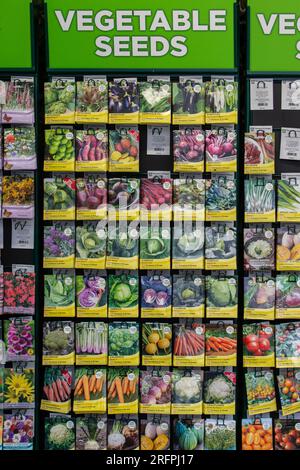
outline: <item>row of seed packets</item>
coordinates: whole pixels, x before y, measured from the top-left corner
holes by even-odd
[[[201,77],[180,77],[179,82],[171,83],[170,77],[148,77],[147,81],[138,82],[136,78],[116,78],[108,83],[105,77],[84,77],[84,81],[75,82],[75,78],[52,77],[52,81],[44,83],[45,103],[45,124],[99,123],[126,124],[184,124],[225,123],[237,123],[238,93],[238,85],[233,78],[214,78],[210,81],[204,83]]]

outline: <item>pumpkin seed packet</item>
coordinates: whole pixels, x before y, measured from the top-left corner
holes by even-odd
[[[108,216],[110,220],[136,220],[139,216],[140,181],[135,178],[110,178],[108,182],[108,201],[109,205]]]
[[[15,128],[4,129],[4,137],[3,144],[4,160],[3,165],[5,170],[35,170],[37,165],[35,142],[35,127],[17,127]]]
[[[186,221],[184,222],[179,222],[175,223],[173,231],[172,250],[172,269],[204,269],[204,239],[205,235],[203,222],[198,222]]]
[[[82,275],[76,275],[76,316],[80,318],[107,318],[107,280],[106,275],[103,275],[101,271],[90,272],[86,272]]]
[[[261,320],[274,320],[275,316],[275,293],[276,289],[275,284],[275,279],[267,274],[257,275],[253,275],[244,278],[244,319]]]
[[[76,244],[75,267],[85,269],[104,269],[106,260],[107,237],[106,222],[104,221],[85,221],[76,226]]]
[[[44,82],[45,110],[45,124],[75,124],[75,83],[73,79],[63,79],[52,77],[52,82]]]
[[[205,281],[204,277],[200,272],[194,271],[187,271],[180,274],[173,275],[173,287],[172,316],[182,318],[182,317],[203,318],[205,309]]]
[[[295,319],[299,318],[300,312],[300,276],[295,273],[288,273],[284,274],[277,274],[276,279],[276,319]]]
[[[59,175],[49,178],[44,178],[44,220],[75,220],[75,180],[73,174],[67,175]]]
[[[236,391],[236,373],[232,371],[232,368],[223,368],[215,370],[205,371],[204,376],[203,409],[205,415],[235,415]]]
[[[188,415],[181,415],[173,420],[173,434],[174,438],[173,443],[173,450],[193,451],[194,450],[203,450],[204,442],[204,419],[198,416]]]
[[[205,269],[210,270],[235,270],[237,265],[236,250],[236,228],[233,223],[213,223],[205,227]]]
[[[81,81],[76,81],[76,102],[75,119],[76,123],[84,124],[107,123],[108,121],[108,83],[105,77],[96,77],[90,76]]]
[[[34,430],[34,410],[18,410],[8,410],[3,413],[3,450],[14,450],[12,451],[20,450],[25,451],[29,450],[33,450]]]
[[[210,221],[236,221],[236,215],[237,197],[236,188],[236,182],[234,174],[228,173],[212,174],[211,179],[206,179],[206,197],[205,208],[206,212],[205,216],[205,220]]]
[[[300,373],[298,369],[281,369],[279,374],[277,378],[281,408],[281,412],[283,416],[285,416],[297,413],[300,411]]]
[[[255,417],[253,418],[242,419],[242,450],[252,451],[263,450],[273,450],[273,424],[271,418],[259,418]]]
[[[107,325],[103,322],[85,321],[87,322],[80,322],[75,324],[75,339],[76,357],[75,359],[76,365],[107,365],[108,341],[108,334]]]
[[[259,323],[243,324],[243,367],[274,367],[275,365],[274,326],[266,322]]]
[[[221,126],[212,126],[211,129],[205,131],[206,135],[205,143],[206,145],[205,153],[206,161],[206,172],[235,172],[237,169],[237,133],[233,126]]]
[[[75,419],[68,415],[55,415],[53,416],[46,416],[44,421],[45,425],[45,450],[75,450]],[[62,436],[64,437],[58,440],[58,436]]]
[[[35,123],[34,100],[34,77],[21,77],[15,78],[11,77],[11,81],[4,81],[5,88],[4,93],[4,103],[2,107],[2,124],[22,124],[31,125]]]
[[[108,224],[108,237],[107,246],[106,269],[138,269],[139,265],[139,240],[138,221],[133,221],[129,224],[123,222],[117,223],[110,221]]]
[[[166,272],[150,274],[141,276],[141,318],[171,318],[172,302],[172,284],[170,275]]]
[[[140,269],[146,270],[149,269],[170,269],[171,263],[170,257],[171,237],[171,231],[169,222],[153,223],[150,224],[143,222],[140,227]]]
[[[173,214],[174,220],[197,220],[204,221],[205,215],[205,180],[203,179],[191,177],[185,177],[187,178],[173,179]]]
[[[203,411],[203,370],[196,368],[191,369],[189,368],[177,368],[173,370],[172,377],[172,395],[171,414],[190,414],[194,415],[196,414],[201,415]]]
[[[138,413],[139,378],[139,372],[138,368],[118,367],[114,368],[110,367],[108,370],[108,389],[107,393],[108,409],[108,414],[125,413]]]
[[[198,322],[192,319],[181,319],[179,323],[175,323],[173,328],[174,334],[173,362],[173,366],[186,367],[204,367],[205,339],[205,325]]]
[[[75,223],[70,221],[66,222],[53,222],[52,225],[48,225],[44,226],[44,241],[43,264],[44,268],[75,268]]]
[[[244,269],[252,271],[271,270],[275,269],[275,237],[274,228],[267,226],[255,226],[255,228],[244,228]]]
[[[2,177],[2,218],[29,219],[34,219],[34,177],[33,172],[17,172],[10,175],[6,175]]]
[[[34,389],[35,391],[35,382],[34,369],[30,367],[17,367],[15,366],[11,368],[3,368],[3,405],[4,409],[13,408],[34,408],[35,404]]]
[[[44,275],[44,317],[75,317],[75,272],[72,270],[66,270],[66,272],[49,274]]]
[[[145,418],[140,420],[140,449],[143,451],[162,451],[170,449],[170,437],[171,433],[170,422],[170,417],[166,415],[162,416],[158,416],[150,414]]]
[[[140,370],[140,396],[139,413],[153,413],[156,415],[169,415],[171,410],[171,379],[172,373],[166,368],[157,368],[147,367],[147,370]]]
[[[85,130],[76,130],[75,171],[78,172],[82,171],[93,172],[106,172],[108,163],[108,131],[104,128],[92,128]]]
[[[201,128],[189,127],[184,127],[177,130],[173,130],[173,150],[174,168],[174,172],[204,172],[204,162],[205,140],[204,132]]]
[[[300,220],[300,178],[300,173],[286,173],[285,174],[281,174],[281,178],[278,182],[278,190],[277,213],[277,220],[280,222],[299,222]]]
[[[205,85],[201,76],[179,76],[179,82],[172,82],[172,123],[176,125],[188,124],[192,125],[196,124],[197,125],[205,123]]]
[[[91,450],[106,450],[107,446],[107,417],[104,415],[86,415],[82,416],[76,416],[76,450],[82,451]]]
[[[273,369],[257,369],[249,370],[245,373],[245,377],[247,400],[248,412],[249,416],[260,414],[269,413],[277,410],[274,378]]]
[[[115,78],[109,82],[109,102],[108,106],[109,110],[109,123],[114,124],[138,124],[139,120],[139,85],[136,78]]]
[[[68,171],[73,172],[75,169],[75,159],[74,136],[73,130],[69,128],[54,128],[45,130],[45,146],[44,167],[44,171]]]
[[[138,366],[140,361],[139,346],[139,342],[140,330],[138,322],[130,321],[132,322],[119,321],[109,322],[109,336],[108,340],[109,348],[109,366]]]
[[[168,323],[151,322],[147,322],[142,324],[142,365],[149,366],[172,366],[172,325]]]
[[[228,418],[223,419],[215,418],[210,418],[205,420],[205,431],[204,446],[204,450],[236,450],[236,421],[232,419]]]
[[[207,124],[214,123],[222,123],[236,124],[238,121],[238,82],[231,79],[212,77],[211,81],[206,82],[205,107],[205,121]]]
[[[281,224],[277,229],[277,236],[276,259],[276,269],[279,271],[287,271],[291,270],[295,271],[300,270],[300,224],[284,225]]]
[[[213,320],[209,323],[205,325],[205,366],[236,366],[237,356],[237,328],[236,324],[233,324],[231,320],[217,321]]]
[[[75,362],[75,354],[74,331],[74,323],[71,321],[46,321],[43,325],[43,354],[42,361],[43,365],[73,365]]]
[[[106,413],[106,369],[102,368],[86,367],[76,367],[75,372],[74,397],[73,404],[73,409],[74,413]]]
[[[293,322],[276,324],[276,368],[295,367],[300,367],[300,322]]]
[[[264,175],[266,176],[251,176],[250,174],[249,179],[246,179],[244,183],[245,197],[245,222],[253,223],[258,222],[269,223],[275,222],[276,215],[275,214],[275,180],[272,179],[272,176]]]
[[[299,450],[300,426],[299,416],[295,416],[296,419],[279,419],[275,420],[275,450],[279,450],[292,451]]]
[[[76,178],[76,220],[97,220],[107,218],[107,181],[106,177],[96,174],[90,173],[92,174],[87,174],[82,178]]]
[[[238,279],[236,275],[224,274],[226,275],[213,273],[211,276],[206,276],[206,318],[237,318],[238,307],[237,288]]]
[[[244,152],[245,174],[275,174],[275,133],[271,132],[266,132],[263,130],[258,130],[255,132],[251,132],[245,133]]]
[[[65,414],[71,412],[71,397],[73,374],[73,370],[69,367],[62,366],[60,367],[45,367],[44,372],[44,378],[43,391],[40,409],[46,411],[61,413]]]
[[[35,323],[32,317],[19,317],[17,318],[11,318],[3,321],[3,337],[5,345],[6,357],[7,362],[14,361],[27,361],[34,362],[35,358],[35,344],[34,335]]]
[[[139,450],[139,423],[138,416],[129,414],[125,415],[118,414],[111,418],[108,418],[108,424],[107,449],[109,450],[116,451],[123,450],[121,451]],[[116,442],[115,435],[117,434],[119,437]]]
[[[158,79],[150,77],[147,82],[139,82],[140,100],[140,107],[139,124],[171,124],[171,84],[170,79]]]
[[[122,272],[118,274],[109,274],[108,281],[108,290],[109,294],[108,303],[108,316],[111,318],[122,318],[138,317],[139,307],[139,280],[137,272]]]
[[[137,126],[116,126],[116,130],[109,130],[109,171],[114,172],[139,172],[139,144],[140,134]]]

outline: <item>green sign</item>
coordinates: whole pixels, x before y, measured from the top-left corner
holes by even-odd
[[[248,0],[248,4],[250,8],[250,47],[249,68],[250,72],[300,72],[300,4],[299,0]]]
[[[221,69],[226,70],[235,68],[234,6],[236,0],[190,0],[184,4],[182,0],[134,0],[126,1],[122,0],[112,0],[105,2],[98,0],[46,0],[47,10],[49,69],[107,69],[111,70],[146,69],[191,69]]]
[[[25,69],[33,67],[32,66],[31,33],[31,0],[0,0],[0,69]]]

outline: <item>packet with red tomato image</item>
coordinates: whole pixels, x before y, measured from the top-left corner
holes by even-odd
[[[116,126],[115,130],[110,130],[109,135],[109,172],[139,172],[139,131],[137,126]]]
[[[71,368],[63,367],[46,367],[44,373],[44,377],[43,394],[41,402],[40,409],[46,411],[62,413],[67,413],[71,411],[71,397],[72,383],[73,371]]]
[[[252,451],[256,451],[273,450],[273,433],[272,418],[248,418],[242,420],[242,450]]]
[[[274,338],[274,327],[267,322],[261,323],[243,324],[243,367],[275,367]]]
[[[285,416],[299,412],[300,412],[300,370],[296,369],[281,369],[280,373],[277,377],[278,385],[282,416]]]
[[[296,419],[279,419],[275,421],[275,436],[274,434],[275,442],[275,450],[280,450],[289,451],[300,450],[300,416]]]

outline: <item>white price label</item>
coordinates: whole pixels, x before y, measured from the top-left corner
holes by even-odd
[[[252,79],[250,82],[250,104],[251,110],[255,111],[260,110],[274,110],[273,97],[273,79]]]
[[[160,126],[147,126],[147,155],[170,155],[170,126],[166,125]]]
[[[23,220],[19,219],[12,219],[12,224],[11,247],[13,249],[34,249],[34,220],[32,219]]]

